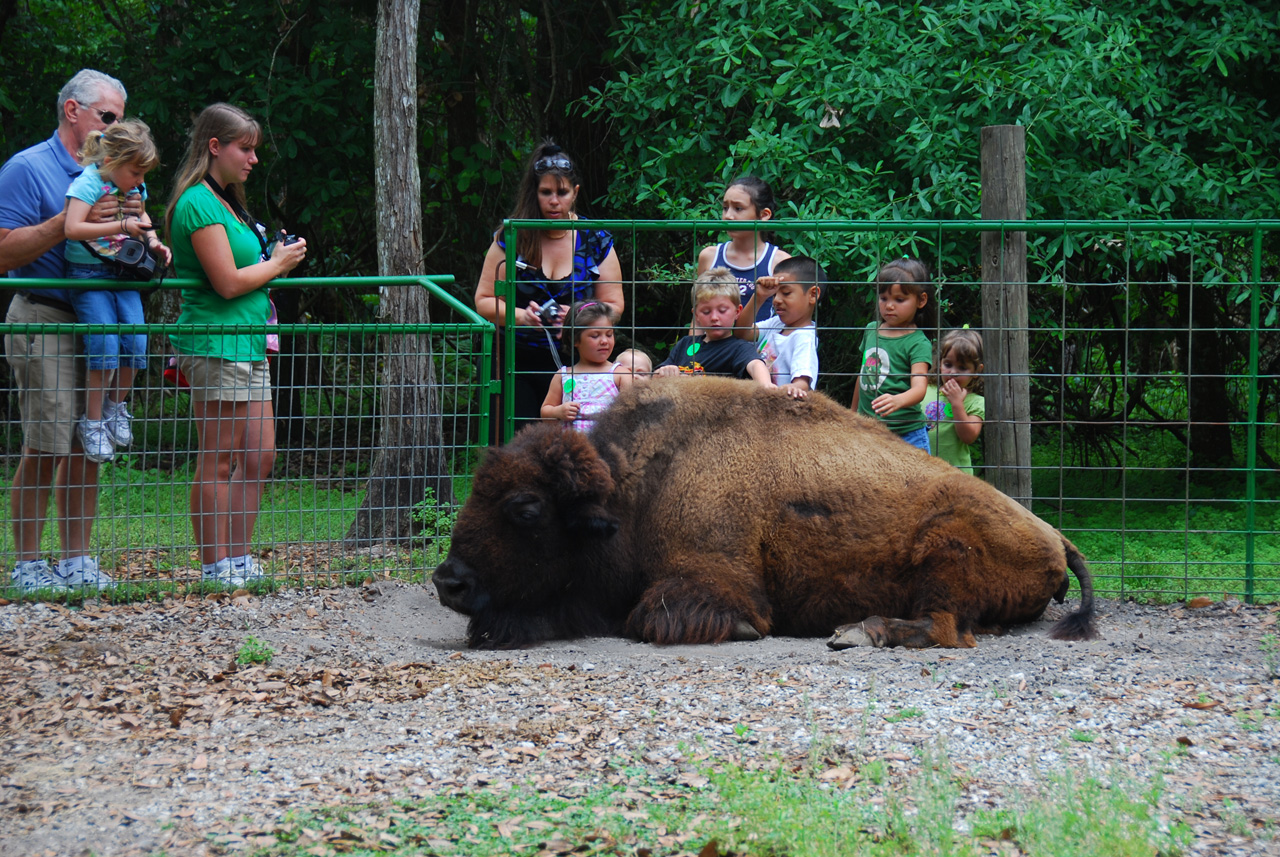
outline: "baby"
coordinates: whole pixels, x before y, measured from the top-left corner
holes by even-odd
[[[624,371],[631,373],[638,382],[646,382],[653,373],[652,361],[648,354],[636,348],[632,348],[621,351],[617,356],[616,361]]]

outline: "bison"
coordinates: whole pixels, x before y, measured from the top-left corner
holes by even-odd
[[[454,529],[451,550],[432,578],[443,604],[469,617],[467,643],[474,648],[519,648],[550,639],[621,634],[658,644],[711,643],[768,635],[817,636],[836,632],[830,646],[972,647],[975,635],[1039,619],[1051,598],[1063,601],[1073,571],[1081,589],[1081,606],[1052,627],[1052,637],[1071,640],[1094,638],[1092,577],[1080,553],[1064,536],[993,487],[907,445],[883,427],[816,393],[800,400],[741,380],[672,378],[638,386],[620,395],[587,436],[547,424],[524,429],[508,446],[488,451]]]

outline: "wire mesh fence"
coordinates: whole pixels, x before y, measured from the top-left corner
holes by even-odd
[[[1280,600],[1280,356],[1277,222],[879,222],[784,220],[734,225],[755,232],[760,249],[769,241],[819,260],[830,278],[815,312],[820,362],[818,390],[848,405],[861,368],[864,326],[877,318],[876,272],[906,254],[924,261],[932,273],[937,316],[925,332],[935,345],[947,330],[968,326],[986,340],[1017,333],[1026,341],[1026,360],[999,376],[987,361],[986,386],[1013,378],[1025,387],[1025,414],[991,412],[973,452],[978,477],[998,482],[999,471],[1020,470],[1029,476],[1026,503],[1078,544],[1091,563],[1098,589],[1105,596],[1167,599],[1230,595],[1264,601]],[[701,249],[725,240],[721,221],[646,222],[592,221],[589,227],[611,231],[623,269],[626,312],[617,331],[617,349],[642,347],[660,364],[679,337],[690,332],[693,309],[690,293]],[[992,275],[983,273],[982,234],[996,232],[999,248],[1014,231],[1027,233],[1026,277],[999,288],[1025,291],[1026,322],[1013,322],[1000,292],[992,304]],[[1028,448],[995,455],[1001,424],[1027,428]],[[550,227],[545,221],[508,221],[505,245],[515,248],[515,229]],[[507,387],[526,370],[507,361],[498,373]],[[1004,251],[997,251],[994,268],[1007,280]],[[509,412],[502,415],[508,436],[515,425]]]
[[[466,492],[477,449],[488,435],[488,372],[494,329],[435,282],[410,277],[378,280],[294,279],[288,288],[368,288],[417,290],[427,296],[429,323],[286,324],[238,327],[161,324],[105,326],[52,323],[60,308],[44,307],[37,323],[15,323],[13,309],[3,330],[10,369],[38,362],[58,348],[76,353],[73,360],[38,379],[43,395],[75,399],[75,408],[35,405],[21,393],[22,384],[7,372],[2,457],[9,525],[0,532],[0,552],[8,570],[19,561],[44,560],[56,574],[81,553],[90,556],[117,590],[192,587],[210,579],[205,566],[223,557],[235,558],[237,539],[268,581],[306,583],[359,578],[369,573],[411,578],[433,567],[447,545],[452,519]],[[57,490],[32,493],[55,482],[54,468],[80,460],[85,445],[78,434],[73,455],[57,456],[57,446],[33,439],[46,427],[69,440],[86,410],[85,334],[146,334],[148,357],[129,394],[132,439],[128,444],[109,444],[101,463],[59,469]],[[224,362],[177,357],[169,339],[269,334],[278,338],[278,350],[268,355],[269,391],[257,405],[253,389],[261,379],[237,374]],[[12,585],[2,595],[11,598],[35,594]],[[54,454],[34,455],[30,445],[56,450]],[[15,305],[29,307],[29,296],[14,296]]]
[[[768,223],[791,253],[814,256],[830,279],[816,310],[821,366],[817,390],[848,404],[861,368],[863,331],[876,312],[875,273],[888,261],[910,253],[932,270],[938,319],[925,332],[935,344],[946,330],[966,325],[987,337],[1015,332],[1026,335],[1026,365],[1005,374],[1026,383],[1026,416],[989,415],[973,454],[977,476],[990,479],[1012,468],[1030,474],[1027,503],[1082,548],[1103,596],[1169,599],[1230,594],[1262,601],[1280,601],[1280,339],[1274,238],[1280,223],[1057,224],[793,222]],[[316,582],[378,574],[414,579],[440,560],[481,448],[511,434],[510,385],[525,372],[511,357],[512,327],[496,331],[461,297],[429,281],[429,324],[279,324],[280,352],[270,359],[272,458],[247,551],[272,581]],[[35,551],[16,544],[33,515],[14,485],[23,485],[23,410],[11,371],[1,431],[9,526],[0,532],[0,553],[9,568],[30,554],[56,567],[79,524],[91,554],[118,587],[189,587],[200,584],[204,562],[191,500],[213,480],[200,476],[200,405],[178,381],[167,338],[184,327],[152,324],[114,329],[149,336],[148,358],[131,394],[133,440],[98,467],[96,481],[71,468],[63,489],[34,497],[48,512]],[[624,314],[616,350],[639,346],[659,363],[690,326],[697,252],[720,239],[720,221],[668,223],[594,221],[612,231],[623,267]],[[985,309],[980,234],[1017,229],[1028,232],[1027,277],[1005,288],[1026,288],[1027,321],[1017,326]],[[13,343],[42,347],[61,335],[76,352],[92,326],[12,320],[3,327],[12,371]],[[365,288],[418,289],[399,280],[290,280],[291,289]],[[1031,444],[1011,457],[994,453],[1000,423],[1025,424]],[[42,383],[57,393],[84,398],[85,381],[72,366]],[[82,412],[79,405],[57,428],[66,435]],[[36,483],[53,486],[55,473],[41,470]],[[510,223],[507,228],[546,228],[546,223]],[[11,586],[0,597],[23,596]]]

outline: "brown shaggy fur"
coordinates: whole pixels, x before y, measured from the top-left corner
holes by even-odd
[[[800,400],[743,381],[675,378],[636,387],[619,397],[588,437],[545,425],[525,430],[505,449],[492,451],[477,473],[471,497],[458,518],[450,555],[434,576],[443,603],[470,616],[469,641],[473,647],[525,646],[549,638],[616,632],[660,644],[715,642],[771,634],[815,636],[840,628],[869,645],[972,647],[974,635],[1037,619],[1073,571],[1081,584],[1082,608],[1056,625],[1051,635],[1064,640],[1094,637],[1092,582],[1082,557],[1061,534],[989,485],[907,445],[882,427],[817,394]]]

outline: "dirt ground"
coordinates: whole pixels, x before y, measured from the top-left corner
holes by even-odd
[[[1162,811],[1193,826],[1196,854],[1260,854],[1280,851],[1271,829],[1280,821],[1280,691],[1271,641],[1277,612],[1228,601],[1194,607],[1101,602],[1098,642],[1059,643],[1044,634],[1061,609],[1053,606],[1043,621],[967,650],[828,650],[821,639],[774,638],[715,646],[657,648],[621,639],[567,640],[517,652],[473,652],[463,647],[465,620],[442,607],[429,587],[386,581],[355,587],[284,592],[268,597],[170,598],[161,603],[113,606],[92,602],[80,611],[46,605],[0,606],[0,855],[216,854],[265,844],[291,809],[372,803],[521,782],[568,795],[645,771],[652,778],[697,787],[706,764],[806,757],[821,741],[826,779],[836,788],[869,759],[883,760],[896,774],[909,775],[925,750],[943,750],[964,782],[962,812],[1014,800],[1057,772],[1069,770],[1147,782],[1159,774],[1168,788]],[[250,636],[276,652],[270,665],[236,665],[235,656]]]

